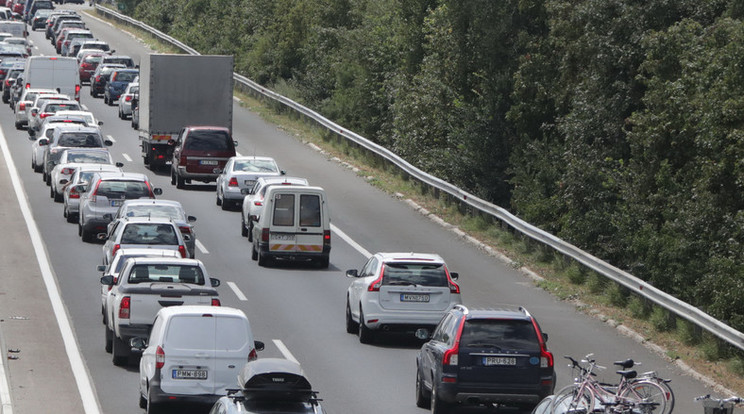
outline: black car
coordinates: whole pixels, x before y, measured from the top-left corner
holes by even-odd
[[[555,389],[554,357],[546,347],[547,334],[543,334],[536,320],[522,307],[507,306],[491,309],[469,309],[462,305],[457,305],[445,315],[429,339],[422,347],[417,356],[416,405],[423,408],[431,407],[434,414],[447,412],[457,404],[500,404],[517,406],[522,409],[530,409]],[[416,336],[423,340],[429,337],[427,329],[419,329]]]

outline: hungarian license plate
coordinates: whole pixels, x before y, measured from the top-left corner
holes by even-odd
[[[255,180],[245,180],[244,183],[245,186],[250,188],[254,186],[256,182]]]
[[[110,206],[114,207],[118,207],[122,205],[123,204],[123,200],[110,200]]]
[[[282,233],[271,233],[270,235],[270,239],[272,240],[289,241],[293,241],[295,240],[295,236],[294,234]]]
[[[403,302],[429,302],[431,297],[427,294],[400,294],[400,301]]]
[[[201,165],[218,165],[218,161],[216,160],[200,160],[199,163]]]
[[[516,365],[516,357],[483,357],[483,366],[497,366],[501,365],[502,366],[506,365],[507,366],[511,366]]]
[[[208,375],[208,370],[193,370],[174,369],[172,372],[172,379],[191,379],[202,380],[207,379]]]

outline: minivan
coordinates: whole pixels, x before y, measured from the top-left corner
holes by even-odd
[[[249,320],[243,311],[228,307],[200,306],[172,306],[159,310],[146,343],[140,338],[133,339],[130,343],[135,350],[143,350],[139,366],[139,403],[141,408],[148,408],[148,412],[154,412],[165,403],[194,403],[212,405],[222,396],[227,395],[227,388],[234,388],[236,379],[247,362],[257,359],[257,351],[263,350],[265,344],[254,340]]]
[[[251,220],[255,220],[252,231],[252,260],[258,260],[259,266],[268,266],[276,258],[314,262],[321,268],[328,268],[331,245],[330,216],[325,190],[321,187],[301,186],[269,186],[264,199],[264,210],[260,217],[252,217]]]
[[[25,84],[24,88],[45,88],[57,90],[59,93],[67,95],[79,101],[80,97],[80,83],[77,60],[74,58],[47,56],[32,56],[27,59],[24,71],[23,77]]]
[[[181,130],[176,140],[169,140],[168,144],[173,147],[171,171],[171,183],[180,189],[184,188],[186,183],[193,180],[207,183],[216,181],[219,174],[225,167],[228,159],[236,155],[237,142],[233,140],[229,129],[215,126],[188,126]]]

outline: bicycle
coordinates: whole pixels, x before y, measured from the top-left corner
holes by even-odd
[[[642,378],[636,379],[637,371],[616,371],[621,377],[620,383],[616,385],[601,383],[594,379],[594,369],[606,369],[598,364],[590,357],[594,354],[589,354],[580,363],[569,356],[564,356],[571,361],[571,367],[580,374],[575,378],[575,383],[565,387],[558,391],[551,407],[552,412],[560,413],[573,412],[571,413],[610,412],[612,406],[636,404],[643,414],[660,414],[665,412],[667,403],[665,389],[655,382]],[[586,368],[580,364],[589,364]],[[648,403],[642,406],[637,403]]]
[[[656,371],[648,371],[639,375],[639,378],[633,380],[633,382],[645,380],[655,382],[662,388],[665,390],[666,408],[661,414],[672,414],[675,403],[675,398],[673,390],[669,385],[672,379],[666,379],[659,377]],[[628,359],[624,361],[615,361],[613,364],[624,369],[630,369],[637,365],[642,365],[642,363],[634,361],[633,359]]]
[[[704,410],[704,414],[733,414],[735,405],[742,403],[744,399],[734,396],[724,399],[712,398],[709,394],[702,396],[696,397],[694,401],[702,401]]]

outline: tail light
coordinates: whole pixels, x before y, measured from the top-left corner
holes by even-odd
[[[267,228],[263,228],[262,230],[261,237],[261,241],[264,242],[268,242],[269,240],[269,229]]]
[[[97,83],[100,82],[101,78],[100,75],[97,75],[95,78],[95,80]]]
[[[250,352],[248,357],[248,361],[250,361],[257,360],[258,354],[257,356],[257,352],[255,348],[252,348]]]
[[[323,235],[323,244],[329,246],[331,242],[331,234],[330,230],[324,230]]]
[[[26,89],[29,89],[30,87],[30,83],[26,83],[25,86]]]
[[[70,175],[74,174],[75,170],[74,168],[65,168],[61,169],[61,174],[66,175]]]
[[[164,367],[165,359],[165,355],[164,351],[161,346],[158,346],[155,353],[155,368],[157,369],[161,369]]]
[[[552,353],[548,351],[542,334],[539,328],[535,319],[533,317],[532,323],[539,341],[540,349],[540,368],[552,368],[554,365],[554,358]]]
[[[71,188],[69,194],[69,198],[72,199],[78,199],[80,198],[80,194],[73,188]]]
[[[19,105],[19,110],[24,111],[26,107],[26,103],[25,102],[21,102]]]
[[[460,294],[460,290],[459,285],[451,281],[449,283],[450,293],[456,294]]]
[[[236,177],[232,177],[229,182],[228,185],[230,187],[238,187],[238,182]]]
[[[79,95],[81,87],[78,83],[75,87],[75,99],[79,101]]]
[[[182,257],[183,258],[188,258],[186,249],[184,245],[179,245],[178,250]]]
[[[368,291],[373,292],[378,292],[380,289],[382,283],[382,279],[384,274],[385,269],[385,265],[383,265],[378,278],[373,281],[368,287]]]
[[[39,118],[42,119],[43,119],[54,114],[50,113],[45,113],[47,112],[39,114]]]
[[[119,311],[119,318],[122,319],[129,319],[130,317],[131,298],[128,296],[126,296],[122,298]]]
[[[120,248],[122,246],[119,244],[115,244],[112,250],[112,258]]]
[[[179,229],[180,230],[182,234],[192,234],[192,230],[191,227],[187,226],[180,226]]]
[[[10,86],[10,83],[8,78],[5,82],[5,86],[8,87]]]
[[[214,306],[221,306],[221,303],[219,299],[215,298],[214,297],[211,301],[211,305]]]
[[[127,102],[130,102],[132,100],[132,96],[131,95],[127,95],[125,98],[126,103]]]
[[[255,200],[253,204],[255,205],[253,206],[261,206],[263,205],[262,201],[256,200]]]
[[[445,351],[443,356],[442,365],[457,366],[458,364],[459,343],[462,335],[462,331],[466,322],[463,320],[458,328],[456,338],[453,347]]]

